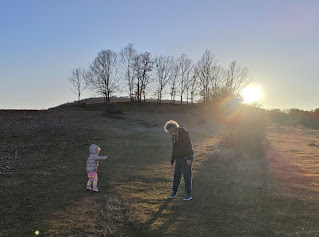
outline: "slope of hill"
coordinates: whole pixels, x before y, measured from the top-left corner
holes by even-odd
[[[319,131],[301,127],[297,128],[273,124],[263,130],[257,129],[260,125],[254,117],[247,122],[244,115],[242,120],[236,120],[237,115],[227,122],[233,126],[232,139],[229,140],[229,126],[206,107],[199,108],[193,105],[167,105],[147,104],[143,106],[119,103],[116,108],[122,111],[121,119],[116,119],[105,116],[105,106],[97,104],[89,105],[83,108],[55,109],[47,111],[0,111],[1,166],[0,177],[2,191],[0,195],[1,221],[0,236],[32,236],[37,229],[44,236],[258,236],[316,236],[319,232],[318,218],[319,198],[317,163],[319,152]],[[175,200],[168,200],[167,196],[170,192],[173,174],[169,164],[171,149],[171,137],[163,131],[163,124],[170,119],[174,119],[187,128],[191,136],[196,154],[196,158],[193,168],[193,201],[183,202],[183,183]],[[111,155],[110,160],[100,162],[99,173],[99,194],[87,192],[85,188],[87,180],[85,170],[88,148],[93,142],[102,147],[101,155]],[[261,143],[249,136],[256,136],[256,130],[265,132],[266,139]]]

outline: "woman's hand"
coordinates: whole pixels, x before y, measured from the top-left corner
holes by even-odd
[[[187,165],[190,166],[192,165],[192,160],[187,160]]]

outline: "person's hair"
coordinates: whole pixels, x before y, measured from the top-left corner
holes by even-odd
[[[164,126],[164,128],[165,132],[169,133],[169,131],[177,130],[179,128],[179,124],[175,121],[173,120],[169,120],[169,122],[168,120]]]

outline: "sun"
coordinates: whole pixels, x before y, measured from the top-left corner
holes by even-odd
[[[260,101],[262,96],[262,92],[260,88],[256,86],[248,86],[242,90],[241,94],[244,103],[251,103],[258,102]]]

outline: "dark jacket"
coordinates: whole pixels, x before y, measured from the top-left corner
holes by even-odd
[[[181,127],[180,127],[178,132],[177,135],[172,137],[173,146],[173,150],[172,154],[171,163],[172,165],[174,163],[175,159],[185,159],[192,160],[193,162],[194,156],[194,152],[192,146],[191,140],[189,134],[185,128]]]

